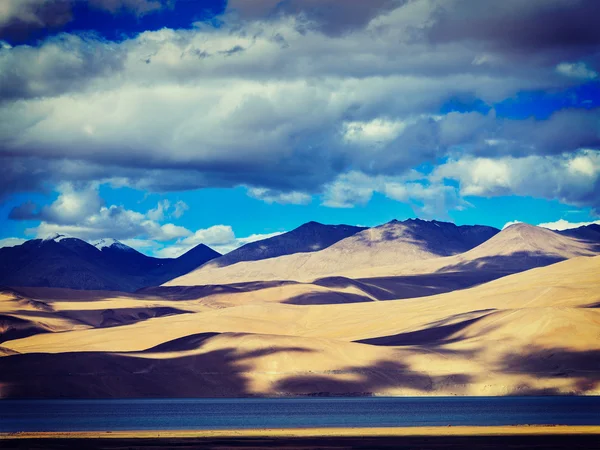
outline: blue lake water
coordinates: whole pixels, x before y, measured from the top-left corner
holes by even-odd
[[[600,397],[452,397],[438,398],[409,397],[405,398],[334,398],[238,399],[121,399],[99,400],[0,400],[0,432],[35,431],[156,430],[195,429],[237,429],[315,427],[378,427],[411,426],[553,424],[578,425],[600,425]]]

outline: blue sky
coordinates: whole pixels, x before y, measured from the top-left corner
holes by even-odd
[[[59,231],[90,240],[115,237],[149,254],[173,257],[202,242],[224,253],[249,241],[289,230],[311,220],[372,226],[396,219],[415,217],[500,227],[514,220],[562,228],[600,220],[600,33],[590,17],[594,2],[581,0],[568,5],[558,0],[525,3],[515,0],[475,8],[462,1],[326,0],[200,1],[178,0],[10,0],[0,15],[0,72],[4,81],[0,87],[0,154],[5,175],[0,182],[0,246]]]

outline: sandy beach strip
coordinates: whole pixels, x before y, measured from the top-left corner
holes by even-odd
[[[517,426],[470,426],[416,427],[348,428],[300,428],[278,429],[240,429],[218,430],[150,430],[128,431],[86,431],[64,432],[28,432],[0,433],[0,439],[136,439],[209,438],[254,438],[258,437],[273,438],[318,437],[366,437],[403,436],[500,436],[533,435],[600,435],[600,426],[535,425],[521,425]]]

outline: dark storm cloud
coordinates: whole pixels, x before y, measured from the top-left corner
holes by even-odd
[[[255,0],[251,1],[243,0],[228,0],[228,10],[238,13],[243,19],[262,19],[284,15],[297,16],[301,15],[316,25],[326,33],[337,34],[350,30],[363,27],[372,19],[382,13],[404,4],[408,0],[284,0]]]
[[[8,218],[12,220],[34,220],[39,218],[39,206],[31,201],[29,201],[13,208],[9,213]]]
[[[23,41],[27,39],[31,36],[39,33],[45,29],[58,29],[72,20],[71,0],[2,0],[6,2],[0,10],[0,40]]]
[[[59,30],[74,19],[73,9],[78,3],[90,8],[109,12],[115,14],[123,12],[128,12],[139,17],[174,4],[176,0],[2,0],[3,4],[0,7],[0,40],[6,40],[19,43],[26,42],[32,38],[40,37],[49,32]]]
[[[501,1],[451,0],[440,4],[434,15],[435,20],[428,31],[429,38],[436,43],[459,41],[483,44],[489,48],[499,50],[506,55],[553,59],[557,62],[566,56],[576,59],[582,56],[598,54],[600,42],[600,28],[598,24],[598,0],[507,0]]]

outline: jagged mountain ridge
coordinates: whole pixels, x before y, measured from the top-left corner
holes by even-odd
[[[158,285],[176,276],[182,275],[216,257],[221,254],[201,244],[178,258],[172,259],[160,259],[147,256],[115,240],[111,240],[110,245],[92,245],[82,240],[62,235],[56,235],[45,239],[34,239],[17,246],[0,248],[0,284],[10,286],[56,287],[90,290],[115,290],[129,292],[148,286]]]
[[[256,261],[291,254],[313,252],[324,249],[346,238],[366,229],[366,227],[362,227],[346,225],[327,225],[312,221],[302,225],[291,231],[269,238],[247,244],[207,263],[205,267],[225,267],[243,261]]]
[[[309,253],[300,253],[261,260],[241,262],[225,267],[219,267],[210,263],[177,279],[170,281],[166,285],[194,285],[273,280],[290,280],[304,281],[327,276],[347,270],[406,263],[462,253],[489,239],[501,230],[495,228],[476,225],[457,226],[453,223],[415,219],[410,219],[403,222],[395,220],[379,226],[363,230],[322,250]]]

